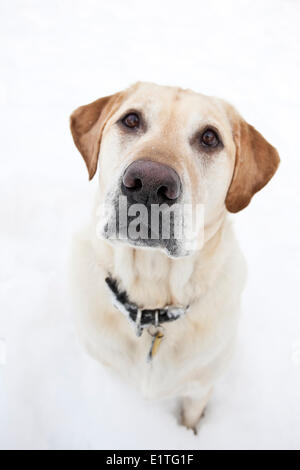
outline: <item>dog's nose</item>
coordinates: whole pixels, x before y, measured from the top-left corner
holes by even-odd
[[[130,164],[124,172],[122,180],[122,193],[128,197],[130,203],[157,204],[167,203],[169,205],[174,204],[178,199],[181,193],[181,182],[177,173],[174,169],[167,165],[149,160],[144,160],[140,159]]]

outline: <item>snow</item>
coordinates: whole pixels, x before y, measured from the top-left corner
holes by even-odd
[[[2,0],[0,5],[1,65],[0,83],[1,155],[0,187],[1,195],[0,347],[0,448],[60,449],[65,448],[108,449],[146,448],[163,449],[300,448],[300,380],[299,211],[300,207],[299,154],[300,3],[292,0],[260,0],[162,1],[141,2],[137,0],[85,1],[66,0],[49,2]],[[96,183],[88,183],[84,164],[73,145],[68,126],[68,115],[77,106],[127,86],[138,79],[186,87],[227,99],[278,148],[282,161],[278,174],[246,210],[234,216],[237,233],[249,265],[249,277],[244,297],[237,354],[231,368],[218,384],[197,437],[177,425],[173,410],[174,404],[148,402],[114,378],[86,354],[75,334],[67,284],[67,262],[71,236],[89,215]]]

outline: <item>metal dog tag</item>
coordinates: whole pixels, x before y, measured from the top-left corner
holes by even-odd
[[[156,354],[157,353],[160,346],[162,340],[164,336],[163,332],[160,330],[158,330],[153,336],[150,349],[148,355],[148,361],[149,363]]]

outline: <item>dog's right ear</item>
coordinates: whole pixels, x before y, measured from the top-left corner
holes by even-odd
[[[96,172],[102,134],[105,126],[108,120],[121,104],[123,97],[123,93],[121,92],[113,95],[101,98],[89,104],[77,108],[72,114],[70,118],[70,125],[73,138],[75,144],[82,156],[86,164],[88,171],[90,181]]]

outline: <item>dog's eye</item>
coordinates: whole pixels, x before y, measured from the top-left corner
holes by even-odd
[[[210,129],[206,129],[201,136],[201,144],[206,147],[212,147],[212,148],[216,147],[219,143],[220,142],[219,138],[217,134],[214,130]]]
[[[138,128],[140,124],[140,120],[138,115],[134,113],[128,113],[122,120],[122,122],[126,127],[131,128]]]

